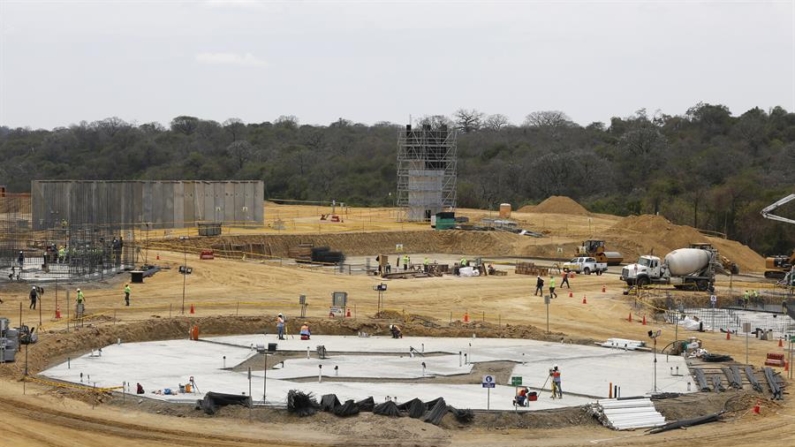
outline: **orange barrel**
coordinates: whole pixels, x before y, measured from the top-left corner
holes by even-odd
[[[501,205],[500,203],[499,213],[499,217],[502,218],[510,218],[511,214],[511,204],[509,203],[502,203]]]

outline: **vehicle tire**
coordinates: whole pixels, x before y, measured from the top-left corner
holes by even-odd
[[[583,271],[584,274],[586,275],[590,275],[591,273],[590,269],[586,267]]]
[[[709,288],[709,284],[707,280],[697,280],[695,286],[696,284],[696,288],[700,291],[705,291]]]
[[[649,278],[645,277],[638,277],[636,281],[638,287],[644,287],[650,284],[650,282]]]

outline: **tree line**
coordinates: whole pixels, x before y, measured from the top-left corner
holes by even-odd
[[[539,202],[552,195],[568,195],[593,212],[621,215],[658,213],[679,224],[721,232],[766,254],[788,253],[795,245],[795,226],[764,220],[758,212],[765,206],[795,191],[795,114],[777,106],[767,111],[755,108],[735,117],[726,106],[699,103],[680,115],[650,114],[641,109],[629,117],[613,117],[608,124],[596,122],[582,127],[560,111],[530,112],[522,124],[514,124],[501,114],[488,115],[474,109],[460,109],[449,115],[425,115],[418,124],[458,128],[458,207],[497,209],[501,202],[511,203],[515,208]],[[27,192],[33,179],[138,180],[264,180],[266,198],[341,202],[363,206],[391,206],[396,189],[397,135],[404,126],[386,121],[368,125],[340,119],[326,126],[302,125],[295,116],[282,116],[272,122],[246,123],[233,117],[221,123],[190,116],[177,116],[166,127],[158,123],[129,123],[115,117],[48,130],[0,127],[0,182],[13,192]]]

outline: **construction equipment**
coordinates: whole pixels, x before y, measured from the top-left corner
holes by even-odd
[[[623,256],[617,252],[611,252],[605,251],[605,240],[585,240],[581,246],[577,248],[577,256],[589,256],[594,258],[599,262],[607,263],[608,266],[615,266],[620,264],[623,260]]]
[[[668,253],[662,262],[658,256],[645,255],[640,257],[637,263],[628,265],[622,269],[621,280],[631,287],[636,285],[640,287],[653,283],[674,285],[676,289],[682,289],[706,291],[713,287],[715,273],[726,273],[720,261],[720,256],[716,249],[686,248],[681,248]]]
[[[790,255],[777,255],[765,258],[765,270],[764,275],[766,278],[779,279],[783,279],[792,270],[795,265],[795,248]]]
[[[765,271],[764,276],[767,278],[782,279],[792,270],[795,263],[795,248],[790,255],[777,255],[765,258]],[[791,219],[773,214],[774,211],[781,206],[795,200],[795,194],[791,194],[764,208],[761,213],[764,218],[791,224],[795,224],[795,219]]]
[[[735,275],[740,273],[739,266],[735,263],[723,255],[719,255],[719,259],[724,270],[731,273],[731,274]],[[690,243],[689,248],[701,249],[706,250],[717,250],[709,243]]]

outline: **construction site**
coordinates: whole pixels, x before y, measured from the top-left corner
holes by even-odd
[[[637,445],[785,445],[795,440],[789,424],[795,410],[787,392],[795,324],[791,317],[793,288],[765,277],[765,259],[743,244],[649,215],[623,217],[594,214],[567,197],[552,197],[532,207],[489,211],[455,208],[454,136],[407,129],[399,137],[399,179],[396,208],[352,208],[341,203],[290,205],[263,201],[261,186],[231,182],[199,187],[199,183],[34,182],[31,195],[2,198],[2,253],[0,405],[7,416],[4,439],[15,445],[325,445],[537,445],[627,444]],[[576,274],[562,263],[576,257],[607,265],[603,274]],[[440,228],[447,212],[456,216],[451,229]],[[284,338],[276,324],[284,316]]]

